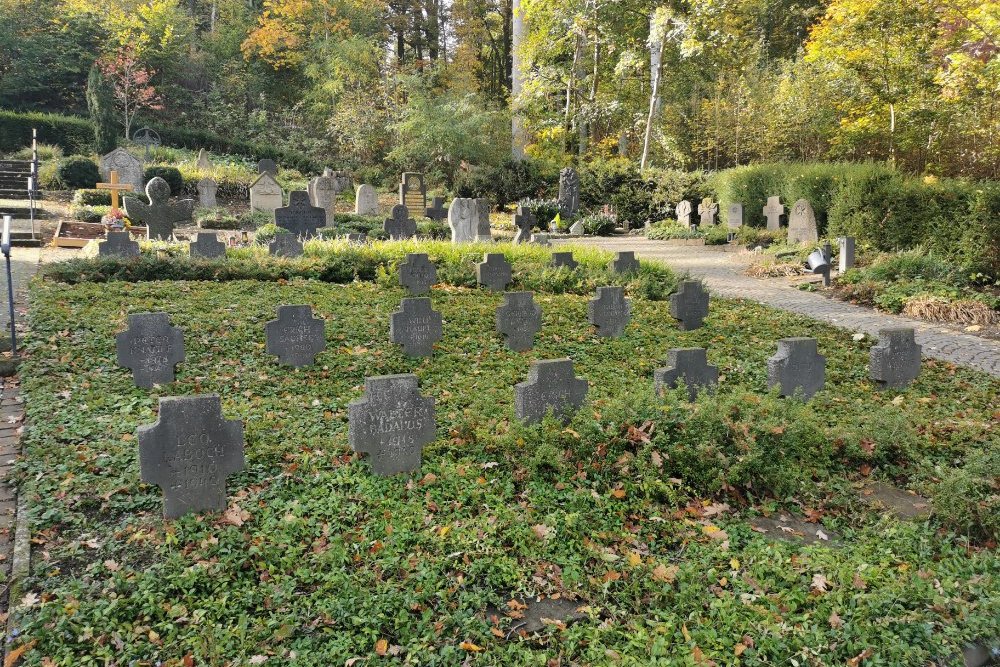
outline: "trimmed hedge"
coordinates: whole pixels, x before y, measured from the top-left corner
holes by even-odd
[[[31,144],[32,128],[38,129],[38,141],[59,146],[67,154],[90,153],[93,149],[95,135],[92,123],[88,119],[77,117],[35,112],[22,113],[0,110],[0,152],[12,152]]]

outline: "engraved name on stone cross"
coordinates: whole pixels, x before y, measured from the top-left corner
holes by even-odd
[[[476,265],[477,284],[486,286],[489,290],[498,292],[504,290],[512,281],[512,268],[510,264],[502,253],[485,253],[484,261]]]
[[[275,225],[290,232],[300,239],[308,239],[317,235],[317,230],[326,225],[326,213],[325,209],[310,204],[309,196],[306,191],[291,191],[289,195],[289,201],[287,206],[277,208],[274,212]]]
[[[406,356],[417,357],[430,356],[433,352],[433,345],[443,336],[442,317],[440,313],[432,309],[430,298],[403,298],[400,310],[392,313],[390,323],[390,342],[401,345]]]
[[[679,381],[683,381],[688,392],[690,402],[694,401],[699,390],[703,388],[709,389],[717,385],[719,374],[718,367],[708,364],[705,348],[676,348],[668,351],[667,367],[654,370],[654,386],[657,394],[662,394],[664,390],[676,388]]]
[[[597,287],[597,297],[588,303],[588,318],[591,324],[595,326],[597,335],[601,337],[618,337],[622,335],[630,320],[630,302],[625,297],[624,287],[618,286]]]
[[[528,423],[539,423],[551,409],[555,418],[567,423],[583,403],[588,391],[588,382],[584,379],[575,377],[572,360],[566,359],[533,361],[527,381],[515,385],[515,413],[517,418]]]
[[[778,386],[780,395],[785,397],[800,396],[807,400],[824,387],[825,377],[825,357],[817,353],[817,339],[801,337],[793,337],[779,340],[776,354],[768,359],[768,388]]]
[[[175,365],[185,360],[183,333],[180,328],[171,326],[168,313],[137,313],[128,315],[128,329],[116,336],[117,361],[120,366],[131,369],[136,387],[150,388],[157,384],[165,384],[175,381]]]
[[[704,288],[700,281],[694,280],[686,280],[681,282],[678,291],[671,295],[669,301],[669,311],[672,317],[679,320],[679,326],[681,330],[692,330],[701,327],[709,311],[709,294]]]
[[[326,343],[324,328],[325,324],[324,320],[313,317],[311,305],[280,305],[278,309],[277,319],[269,321],[265,326],[266,340],[266,353],[278,356],[280,363],[294,367],[301,367],[313,364],[316,356],[325,349]]]
[[[532,292],[506,292],[504,296],[504,303],[496,310],[496,330],[505,337],[505,341],[509,349],[515,352],[529,351],[533,346],[535,336],[542,328],[542,311],[540,306],[534,302]]]
[[[878,343],[870,349],[870,375],[881,389],[903,389],[913,382],[919,375],[921,368],[921,357],[922,347],[915,342],[915,333],[914,328],[900,328],[880,329]]]
[[[368,455],[373,472],[383,476],[419,470],[423,446],[433,441],[436,436],[434,399],[422,397],[419,392],[417,375],[402,374],[365,378],[365,395],[348,404],[349,442],[355,452]]]
[[[426,294],[437,281],[437,273],[436,266],[430,262],[426,253],[408,253],[404,262],[399,265],[399,284],[406,287],[411,295]]]

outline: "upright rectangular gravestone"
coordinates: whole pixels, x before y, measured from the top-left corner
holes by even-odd
[[[588,391],[588,382],[584,379],[575,377],[572,360],[567,359],[533,361],[527,381],[515,385],[515,413],[517,418],[527,423],[541,422],[550,409],[556,418],[566,423],[582,405]]]
[[[490,224],[490,214],[492,207],[491,200],[484,198],[475,199],[477,212],[476,219],[476,231],[475,240],[478,242],[491,242],[493,239]]]
[[[197,232],[195,241],[189,244],[189,253],[192,258],[217,259],[226,257],[226,249],[225,244],[219,241],[215,232]]]
[[[433,345],[441,339],[443,332],[441,314],[432,309],[430,298],[403,298],[399,311],[394,312],[391,316],[390,327],[390,341],[403,347],[404,352],[407,356],[414,357],[430,356],[433,352]]]
[[[294,234],[285,232],[277,234],[272,242],[271,241],[268,246],[270,256],[289,258],[293,258],[302,256],[304,251],[303,245]]]
[[[619,251],[609,267],[612,272],[619,274],[624,274],[638,272],[640,268],[639,262],[635,256],[634,251]]]
[[[291,191],[289,195],[289,201],[287,206],[277,208],[274,212],[275,224],[279,227],[290,232],[298,238],[303,239],[315,237],[318,230],[326,225],[326,209],[311,205],[308,193],[304,191]]]
[[[576,215],[579,210],[580,196],[580,184],[579,177],[574,169],[568,167],[561,170],[560,174],[558,199],[560,215],[564,218],[568,219]]]
[[[315,363],[315,357],[325,349],[326,341],[324,332],[325,324],[324,320],[313,317],[311,305],[280,305],[278,309],[277,319],[269,321],[265,326],[266,342],[266,353],[277,356],[282,364],[298,368]]]
[[[856,247],[856,242],[854,237],[842,237],[838,239],[839,245],[839,272],[842,274],[853,267],[855,263]]]
[[[451,240],[453,244],[468,243],[476,242],[479,210],[477,200],[469,198],[454,198],[449,206],[448,213],[448,224],[451,231]]]
[[[367,184],[363,184],[358,187],[356,191],[355,214],[363,216],[377,216],[380,212],[377,191],[374,186]]]
[[[714,226],[716,222],[716,216],[718,211],[719,205],[710,198],[705,197],[698,207],[698,211],[700,219],[700,225],[705,227]]]
[[[578,262],[573,257],[573,252],[552,252],[551,266],[554,268],[560,268],[564,267],[574,271],[578,266]]]
[[[701,327],[709,311],[709,294],[704,288],[700,281],[694,280],[686,280],[681,282],[678,290],[669,297],[669,311],[672,317],[679,320],[680,330],[693,330]]]
[[[810,399],[815,393],[823,388],[825,381],[825,357],[817,352],[817,340],[812,338],[793,337],[779,340],[776,354],[768,359],[768,388],[779,387],[779,394],[786,397],[800,396],[806,400]]]
[[[119,182],[133,185],[133,191],[138,193],[143,192],[145,186],[144,173],[144,166],[142,160],[132,155],[125,148],[118,148],[100,158],[100,173],[104,181],[111,181],[111,171],[117,172]]]
[[[588,318],[590,322],[596,329],[597,335],[601,337],[620,337],[623,333],[630,320],[630,301],[625,298],[624,287],[618,286],[597,287],[597,297],[588,303]]]
[[[171,326],[168,313],[138,313],[128,315],[128,329],[116,336],[117,361],[120,366],[131,369],[136,386],[149,389],[158,384],[166,384],[174,381],[176,364],[183,362],[185,357],[183,333],[180,328]]]
[[[333,220],[336,213],[336,203],[339,192],[338,183],[336,179],[330,176],[319,176],[310,180],[308,187],[308,192],[309,202],[314,206],[323,209],[325,213],[324,219],[324,223],[329,220]],[[291,205],[291,196],[289,204]]]
[[[217,206],[217,191],[218,187],[217,183],[214,179],[206,177],[198,181],[197,185],[197,189],[199,200],[199,206],[202,208],[213,208]]]
[[[677,205],[675,210],[678,224],[687,229],[692,226],[693,218],[693,207],[690,201],[686,200],[682,200]]]
[[[261,173],[249,188],[251,209],[271,213],[283,205],[283,192],[280,186],[271,173],[266,171]]]
[[[769,231],[778,231],[781,226],[781,219],[785,212],[785,207],[780,201],[780,197],[776,196],[772,196],[767,199],[765,207],[763,209],[763,213],[767,219],[766,228]]]
[[[411,295],[426,294],[437,281],[437,273],[436,266],[430,262],[426,253],[408,253],[404,262],[399,265],[399,284],[406,288]]]
[[[485,253],[484,261],[476,265],[477,284],[486,286],[490,291],[502,292],[512,280],[512,268],[502,253]]]
[[[727,209],[727,227],[733,232],[737,231],[743,225],[743,203],[731,203]]]
[[[496,310],[496,329],[498,333],[502,334],[509,349],[515,352],[529,351],[533,346],[535,335],[541,330],[542,322],[542,314],[541,307],[533,301],[533,292],[507,292],[504,296],[504,303]]]
[[[788,243],[817,243],[819,238],[816,217],[811,204],[805,199],[799,199],[795,203],[789,216],[788,237]]]
[[[409,216],[409,210],[405,205],[399,204],[393,207],[391,214],[391,218],[385,220],[383,226],[383,230],[389,235],[391,240],[404,240],[412,238],[416,235],[417,230],[415,220]]]
[[[137,431],[142,481],[160,486],[164,495],[164,517],[170,519],[192,512],[225,510],[227,506],[225,482],[228,475],[244,469],[244,437],[242,420],[225,420],[222,411],[218,394],[187,397],[164,397],[159,399],[159,416],[154,424],[139,427]]]
[[[349,442],[354,451],[369,456],[373,472],[383,477],[418,470],[421,464],[422,448],[436,438],[435,399],[422,397],[419,392],[417,375],[401,374],[365,378],[365,395],[348,404]]]
[[[695,401],[699,389],[709,389],[717,385],[719,376],[718,367],[708,364],[705,348],[676,348],[668,351],[667,366],[654,371],[654,386],[657,394],[662,394],[665,389],[675,389],[679,381],[683,381],[688,392],[690,401]]]
[[[267,158],[258,161],[258,174],[262,174],[266,173],[272,176],[277,176],[278,172],[278,167],[274,160]]]
[[[114,231],[108,231],[106,240],[98,243],[98,254],[102,257],[115,257],[134,258],[140,256],[140,248],[138,243],[132,240],[130,234],[125,231],[116,232]]]
[[[408,210],[418,213],[423,212],[427,208],[426,191],[423,175],[419,173],[411,172],[406,172],[402,174],[400,186],[400,197],[399,204],[406,206]]]
[[[913,328],[900,328],[880,329],[878,343],[870,349],[870,375],[881,389],[902,389],[908,386],[918,377],[921,369],[921,359],[922,347],[915,342],[915,332]]]

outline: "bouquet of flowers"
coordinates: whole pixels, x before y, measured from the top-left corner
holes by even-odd
[[[107,229],[116,230],[120,230],[128,227],[132,224],[123,211],[119,210],[112,210],[101,218],[101,222]]]

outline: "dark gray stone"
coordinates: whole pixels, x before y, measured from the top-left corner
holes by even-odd
[[[539,245],[546,246],[551,246],[550,235],[546,233],[539,233],[537,234],[532,234],[531,238],[531,242]]]
[[[191,257],[211,259],[225,258],[226,254],[226,247],[224,243],[219,241],[215,232],[200,232],[196,234],[196,241],[189,243],[189,252]]]
[[[399,281],[401,285],[407,288],[410,294],[415,295],[426,294],[437,281],[437,274],[436,267],[428,258],[427,254],[421,253],[408,253],[404,262],[399,265]]]
[[[707,351],[703,348],[677,348],[668,351],[667,367],[654,370],[654,385],[657,393],[662,394],[665,389],[675,389],[679,381],[684,382],[689,394],[689,400],[694,401],[699,390],[703,388],[709,389],[717,385],[719,374],[718,367],[707,364]]]
[[[270,255],[274,256],[290,258],[299,257],[303,255],[303,245],[295,235],[291,233],[278,233],[273,240],[268,246]]]
[[[435,196],[433,198],[431,207],[426,208],[425,213],[426,217],[436,222],[442,222],[448,219],[448,208],[444,206],[444,198]]]
[[[363,233],[349,233],[345,236],[348,242],[354,244],[362,244],[366,243],[367,239],[367,235]]]
[[[131,369],[136,387],[150,388],[157,384],[165,384],[175,381],[175,365],[184,361],[185,357],[183,334],[182,329],[171,326],[168,313],[137,313],[128,316],[128,330],[116,335],[117,362],[120,366]]]
[[[588,382],[584,379],[575,377],[572,360],[566,359],[533,361],[527,381],[515,385],[515,413],[517,418],[528,423],[540,422],[550,409],[556,418],[566,423],[582,405],[588,391]]]
[[[681,282],[677,291],[671,295],[669,309],[671,316],[679,321],[680,330],[693,330],[701,327],[709,311],[709,294],[699,280],[686,280]]]
[[[413,238],[416,234],[416,224],[414,219],[409,216],[409,209],[404,205],[398,204],[393,207],[390,218],[384,221],[383,229],[389,235],[391,240],[402,240]]]
[[[365,378],[365,396],[350,402],[348,407],[349,427],[349,443],[355,452],[368,455],[374,473],[384,476],[419,470],[423,446],[434,441],[436,434],[434,398],[423,398],[419,392],[417,375],[400,374]]]
[[[125,231],[108,231],[106,240],[98,243],[98,255],[104,257],[109,257],[114,256],[131,258],[140,256],[140,248],[138,242],[132,240],[130,234]]]
[[[553,252],[552,255],[551,266],[555,268],[565,267],[571,270],[576,269],[579,263],[573,258],[573,252]]]
[[[476,204],[476,216],[475,239],[478,242],[491,242],[493,239],[490,224],[490,213],[492,209],[492,204],[490,200],[485,198],[479,198],[475,200]]]
[[[502,253],[485,253],[484,261],[476,265],[477,284],[483,285],[492,291],[503,291],[512,281],[512,268],[510,264]]]
[[[568,167],[561,170],[560,174],[558,199],[560,214],[563,218],[569,218],[577,214],[579,210],[580,194],[580,185],[579,178],[574,169]]]
[[[280,305],[278,309],[277,319],[269,321],[265,326],[266,338],[266,353],[277,356],[282,364],[297,367],[312,365],[315,361],[315,357],[324,350],[326,345],[324,320],[313,317],[311,305]]]
[[[718,203],[711,200],[711,198],[704,198],[698,207],[698,210],[701,226],[714,226],[716,223],[716,217],[719,207]]]
[[[504,296],[504,303],[496,310],[496,330],[505,337],[505,341],[509,349],[515,352],[529,351],[533,346],[535,336],[542,328],[542,311],[540,306],[534,302],[532,292],[506,292]]]
[[[781,225],[781,219],[785,214],[785,208],[778,196],[772,196],[767,199],[766,205],[762,211],[767,220],[766,227],[767,231],[776,231],[780,229]]]
[[[677,205],[675,209],[678,224],[679,224],[686,228],[691,227],[693,220],[693,207],[690,201],[686,200],[682,200]]]
[[[630,320],[630,302],[625,297],[624,287],[618,286],[597,287],[597,297],[588,303],[588,320],[596,329],[597,335],[601,337],[618,337],[622,335]]]
[[[100,158],[100,174],[104,181],[111,181],[111,171],[117,172],[119,183],[133,185],[133,192],[141,192],[145,186],[143,161],[132,155],[124,148],[118,148]]]
[[[612,272],[620,274],[625,274],[640,271],[640,266],[639,260],[635,257],[634,251],[619,251],[609,267]]]
[[[148,227],[148,239],[171,240],[176,225],[192,222],[194,202],[191,198],[170,203],[170,185],[162,177],[154,177],[146,184],[145,192],[151,203],[147,204],[133,197],[124,197],[124,207],[127,215],[133,222]]]
[[[220,396],[216,395],[159,398],[159,419],[153,424],[139,427],[137,431],[142,482],[159,485],[164,495],[164,517],[169,519],[193,512],[226,510],[227,502],[225,485],[227,476],[244,468],[244,436],[242,420],[226,420],[222,413]]]
[[[291,191],[289,195],[289,201],[287,206],[277,208],[274,212],[275,224],[280,228],[287,230],[300,239],[308,239],[316,236],[318,229],[326,226],[326,210],[321,207],[311,205],[308,191]]]
[[[274,160],[270,159],[261,159],[258,164],[258,174],[267,173],[273,176],[276,176],[278,172],[278,167]]]
[[[915,343],[915,332],[913,328],[891,328],[879,330],[879,342],[870,349],[870,375],[881,389],[901,389],[906,387],[918,377],[921,369],[921,358],[922,346]]]
[[[817,352],[817,340],[812,338],[794,337],[779,340],[777,353],[768,359],[768,388],[779,387],[781,396],[800,396],[806,400],[810,399],[815,393],[823,388],[825,380],[825,357]]]
[[[537,220],[531,210],[522,206],[518,206],[514,219],[514,223],[518,230],[513,240],[513,243],[527,243],[531,241],[532,228],[537,224]]]
[[[392,313],[390,325],[390,341],[402,346],[406,355],[413,357],[430,356],[433,352],[433,345],[440,340],[443,334],[442,317],[440,313],[432,309],[430,298],[403,298],[400,310]]]
[[[842,237],[838,239],[839,245],[839,271],[842,274],[853,267],[855,263],[856,247],[856,242],[854,237]]]

